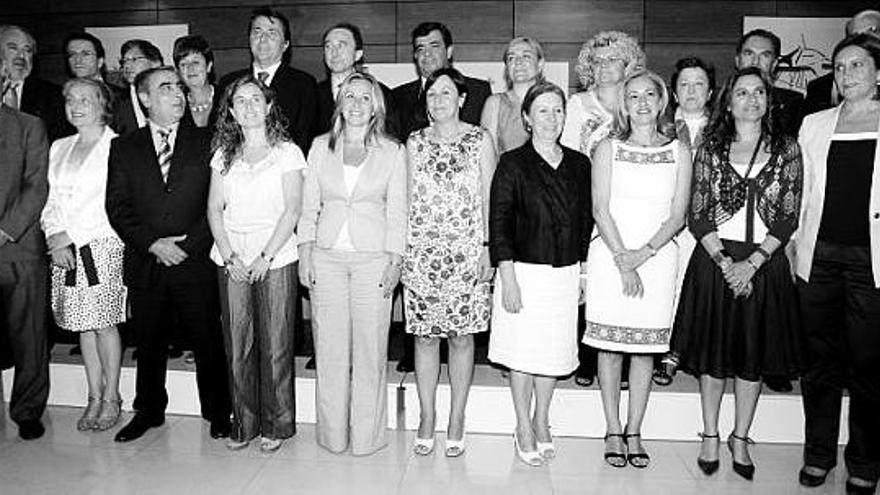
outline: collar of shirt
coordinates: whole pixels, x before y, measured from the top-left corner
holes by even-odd
[[[160,130],[169,132],[168,141],[172,150],[174,149],[179,122],[165,127],[159,125],[152,121],[149,121],[149,125],[154,146],[157,155],[162,146],[162,139],[159,133]]]
[[[130,96],[134,113],[135,115],[138,127],[142,127],[147,124],[147,118],[142,109],[138,95],[134,84],[129,85],[130,92]]]
[[[24,80],[17,80],[19,81],[10,80],[8,83],[8,87],[7,91],[14,91],[17,99],[16,104],[16,108],[20,109],[21,105],[23,90]]]
[[[265,72],[269,74],[265,82],[267,86],[271,85],[275,75],[277,71],[280,67],[282,62],[280,61],[266,68],[260,68],[255,65],[252,66],[253,72],[254,77],[259,78],[258,75],[261,72]]]
[[[340,77],[334,74],[330,74],[330,82],[331,92],[334,101],[337,99],[339,90],[340,90],[342,83],[354,72],[350,72]]]

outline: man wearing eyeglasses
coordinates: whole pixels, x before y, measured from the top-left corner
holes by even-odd
[[[241,70],[228,74],[221,79],[219,86],[224,88],[241,76],[251,73],[276,93],[276,100],[287,121],[287,129],[294,142],[307,154],[317,123],[317,105],[318,97],[316,80],[313,76],[289,65],[291,32],[289,20],[279,11],[267,8],[261,8],[253,11],[250,19],[248,31],[252,62],[251,68]]]
[[[92,79],[104,82],[112,92],[114,106],[118,106],[120,102],[128,93],[125,89],[110,83],[106,80],[105,51],[103,44],[97,37],[86,32],[77,32],[67,36],[63,44],[63,54],[66,58],[69,75],[73,77]]]
[[[2,96],[2,102],[9,107],[39,117],[46,127],[50,144],[54,139],[75,133],[75,129],[68,122],[64,114],[64,101],[60,87],[33,75],[33,58],[37,50],[37,44],[32,34],[22,27],[14,25],[0,25],[0,57],[5,62],[9,83]]]
[[[120,66],[125,80],[129,86],[127,98],[120,99],[114,112],[113,119],[111,126],[119,135],[123,135],[143,127],[147,122],[146,114],[139,100],[134,82],[139,74],[149,69],[163,66],[163,58],[159,49],[148,41],[140,39],[133,39],[125,42],[121,48]]]
[[[116,442],[128,442],[139,438],[150,429],[162,425],[168,400],[165,383],[170,327],[165,324],[172,310],[190,335],[193,344],[202,417],[210,422],[211,438],[223,438],[229,435],[231,407],[223,342],[219,319],[220,312],[216,268],[207,256],[213,242],[206,218],[206,208],[210,177],[210,134],[207,129],[180,124],[186,107],[183,83],[172,66],[144,70],[135,80],[135,87],[148,116],[146,126],[113,140],[109,157],[106,208],[111,225],[125,243],[123,273],[132,313],[131,323],[138,351],[134,417],[115,437]]]

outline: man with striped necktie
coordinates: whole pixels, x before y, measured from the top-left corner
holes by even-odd
[[[173,67],[164,66],[139,73],[135,83],[138,95],[148,114],[148,125],[113,140],[110,151],[106,206],[110,223],[125,243],[124,280],[129,292],[135,341],[138,348],[135,417],[115,436],[117,442],[127,442],[140,437],[151,428],[162,425],[168,400],[165,385],[169,328],[163,323],[168,312],[174,311],[191,335],[196,361],[196,372],[202,415],[209,423],[212,438],[228,437],[231,411],[225,356],[220,328],[216,269],[207,256],[213,242],[206,218],[206,208],[210,177],[210,135],[207,129],[180,125],[186,104],[183,85]]]

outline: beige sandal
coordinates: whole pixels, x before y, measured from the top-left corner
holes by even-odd
[[[99,416],[101,399],[97,397],[88,397],[88,401],[83,413],[77,422],[76,427],[78,431],[89,431],[94,429]]]
[[[101,399],[101,412],[94,425],[93,429],[100,431],[104,431],[112,428],[118,424],[121,413],[122,399],[118,398],[116,399]]]

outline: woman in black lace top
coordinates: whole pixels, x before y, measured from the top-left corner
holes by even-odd
[[[694,161],[692,194],[688,226],[703,248],[694,250],[686,273],[675,322],[671,348],[680,358],[680,368],[700,379],[704,431],[698,465],[708,475],[718,469],[718,416],[726,378],[733,378],[736,402],[735,429],[727,440],[736,473],[749,480],[755,471],[748,452],[748,436],[764,377],[795,377],[800,373],[801,339],[795,290],[784,248],[798,224],[802,186],[802,164],[799,144],[771,127],[770,82],[756,69],[742,69],[726,83]]]

